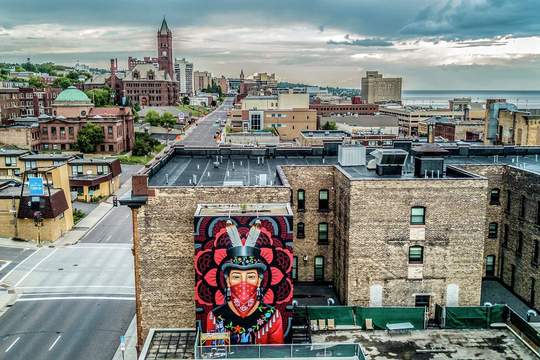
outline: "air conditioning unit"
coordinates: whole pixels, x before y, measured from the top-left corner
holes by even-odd
[[[338,163],[342,166],[362,166],[366,165],[366,149],[364,146],[350,143],[352,144],[340,145],[338,148]]]

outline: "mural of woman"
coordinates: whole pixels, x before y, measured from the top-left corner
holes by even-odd
[[[260,253],[260,249],[255,246],[260,233],[261,221],[255,221],[250,229],[245,242],[242,242],[236,226],[229,220],[225,228],[231,241],[231,247],[227,249],[227,257],[223,262],[220,269],[224,276],[226,285],[225,294],[225,303],[216,307],[208,313],[206,321],[206,332],[230,332],[230,344],[255,344],[284,343],[284,337],[282,317],[278,309],[270,305],[264,303],[261,287],[267,267]]]

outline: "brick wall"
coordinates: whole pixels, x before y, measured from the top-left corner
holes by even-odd
[[[140,243],[135,243],[136,248],[135,253],[140,255],[136,261],[140,267],[141,277],[137,280],[140,290],[137,295],[141,305],[139,322],[142,329],[141,339],[145,338],[150,328],[177,328],[184,327],[193,328],[195,324],[194,287],[195,278],[193,261],[194,255],[193,223],[194,215],[198,203],[231,203],[231,198],[236,203],[286,203],[290,201],[289,189],[282,187],[196,187],[176,187],[172,188],[155,188],[155,196],[149,197],[148,203],[139,210],[137,219],[139,224]]]
[[[335,191],[334,193],[334,174],[335,168],[331,166],[282,166],[283,171],[291,188],[293,202],[291,206],[293,211],[294,229],[294,255],[298,257],[298,281],[314,281],[315,256],[324,256],[325,260],[324,275],[324,281],[333,281],[333,268],[334,224]],[[318,211],[319,192],[322,188],[329,190],[329,212]],[[318,241],[318,224],[323,222],[328,223],[328,244],[322,246]],[[305,211],[298,211],[298,202],[297,195],[299,189],[305,189]],[[296,229],[299,222],[303,222],[305,226],[305,239],[297,239]],[[306,255],[308,260],[303,260]]]
[[[370,305],[370,286],[383,285],[383,306],[398,305],[411,306],[415,305],[415,295],[422,294],[432,295],[432,303],[446,304],[446,286],[456,283],[459,287],[459,305],[479,305],[480,296],[484,246],[484,236],[487,180],[480,179],[468,180],[433,179],[403,180],[375,180],[351,181],[350,200],[348,262],[347,271],[348,283],[346,302],[350,305]],[[424,246],[423,280],[408,280],[408,248],[412,245]],[[411,240],[410,209],[414,206],[426,207],[425,240]]]

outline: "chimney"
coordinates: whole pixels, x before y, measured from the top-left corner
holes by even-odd
[[[110,85],[112,93],[111,96],[113,100],[113,104],[114,102],[114,95],[116,91],[116,78],[117,64],[117,60],[115,59],[111,59],[110,62],[111,66],[110,67],[111,74],[110,79]]]

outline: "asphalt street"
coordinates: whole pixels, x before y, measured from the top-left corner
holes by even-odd
[[[223,128],[220,123],[226,121],[228,111],[232,108],[234,99],[231,97],[226,97],[223,103],[214,111],[198,121],[196,125],[185,138],[180,141],[181,144],[193,146],[217,146],[214,137],[217,131]]]
[[[118,207],[110,210],[76,245],[56,247],[42,247],[35,250],[20,248],[0,248],[0,287],[15,289],[19,296],[16,301],[0,318],[0,360],[56,360],[60,359],[95,360],[111,360],[118,348],[120,336],[125,333],[135,315],[134,280],[132,245],[132,230],[130,208]],[[208,145],[215,144],[213,136],[232,105],[232,99],[228,99],[215,111],[199,121],[199,125],[191,131],[184,141],[192,145]],[[126,169],[122,182],[126,182],[138,168]],[[119,195],[131,190],[127,184],[119,190]]]

